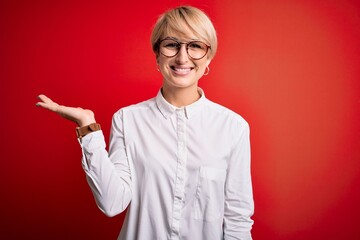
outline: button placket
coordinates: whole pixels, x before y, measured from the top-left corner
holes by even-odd
[[[186,119],[184,109],[176,109],[177,127],[177,138],[178,136],[177,145],[177,169],[175,182],[175,186],[173,208],[173,213],[171,235],[171,239],[180,239],[180,230],[181,210],[183,207],[184,201],[183,203],[184,195],[185,182],[186,168],[185,170],[187,158],[186,149]]]

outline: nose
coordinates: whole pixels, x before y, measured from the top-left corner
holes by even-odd
[[[187,52],[186,46],[188,45],[184,44],[181,44],[180,47],[178,54],[176,55],[176,59],[174,59],[178,62],[176,63],[184,64],[182,63],[187,63],[189,59]]]

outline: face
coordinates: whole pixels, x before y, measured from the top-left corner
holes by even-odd
[[[190,57],[187,52],[186,44],[181,44],[179,51],[176,55],[172,57],[164,56],[163,54],[159,53],[157,57],[157,62],[159,69],[163,76],[163,87],[170,88],[174,89],[197,88],[198,81],[203,75],[205,71],[211,60],[208,57],[208,53],[202,58],[196,60]],[[181,43],[186,43],[194,41],[206,42],[202,40],[197,38],[191,34],[187,35],[190,37],[181,37],[175,34],[171,34],[171,35],[164,38],[170,38],[175,40]],[[200,47],[197,45],[190,45],[188,50],[190,53],[191,48],[195,48]],[[170,49],[173,46],[169,45]]]

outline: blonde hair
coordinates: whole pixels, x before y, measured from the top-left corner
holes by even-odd
[[[208,53],[208,58],[211,59],[213,58],[216,52],[217,48],[217,40],[216,31],[210,19],[204,12],[197,8],[189,6],[181,6],[176,8],[168,10],[159,17],[153,29],[151,36],[151,43],[153,52],[158,56],[159,52],[159,43],[163,38],[172,33],[176,33],[182,35],[186,37],[189,33],[185,32],[189,29],[194,35],[211,46],[211,48]]]

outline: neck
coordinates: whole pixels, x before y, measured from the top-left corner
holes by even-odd
[[[181,89],[175,89],[175,90],[168,88],[165,86],[162,87],[162,92],[163,96],[166,100],[167,101],[174,106],[179,107],[186,106],[191,104],[197,101],[201,96],[199,92],[198,91],[197,86],[192,88],[186,89],[187,88]]]

